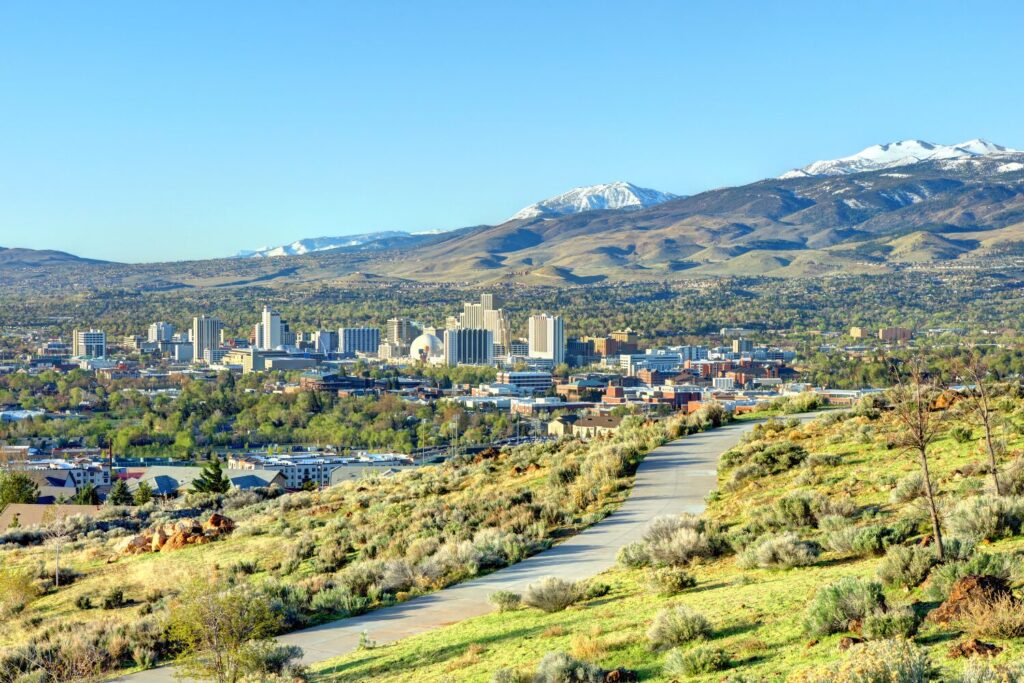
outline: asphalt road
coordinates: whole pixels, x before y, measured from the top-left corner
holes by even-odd
[[[291,633],[277,638],[280,643],[303,648],[305,663],[312,663],[346,654],[356,649],[362,632],[378,644],[386,644],[492,611],[488,598],[496,590],[522,591],[529,584],[550,575],[572,580],[589,578],[613,566],[618,549],[642,536],[649,522],[655,517],[686,512],[699,513],[705,508],[704,498],[717,484],[717,462],[720,455],[738,443],[743,433],[752,428],[751,422],[733,424],[714,430],[685,437],[657,448],[639,466],[631,494],[619,509],[597,524],[545,551],[509,567],[388,608]],[[123,677],[117,680],[139,683],[169,683],[174,680],[168,666]]]

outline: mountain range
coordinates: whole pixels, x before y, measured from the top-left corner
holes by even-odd
[[[60,271],[60,277],[82,277],[102,271],[105,283],[144,289],[189,286],[231,286],[316,281],[408,279],[418,281],[566,283],[706,277],[724,275],[807,276],[854,273],[883,273],[906,267],[976,267],[1024,258],[1024,153],[979,139],[948,146],[909,140],[871,147],[841,159],[818,161],[779,177],[680,197],[619,182],[578,189],[529,206],[506,222],[431,234],[393,232],[308,240],[258,252],[263,256],[282,254],[279,258],[242,258],[162,264],[90,264]]]

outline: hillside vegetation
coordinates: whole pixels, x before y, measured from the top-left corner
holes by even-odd
[[[946,558],[937,561],[917,461],[897,445],[905,429],[891,412],[864,403],[852,412],[833,412],[805,425],[778,419],[756,427],[745,442],[722,457],[718,486],[703,517],[654,519],[646,536],[620,552],[620,567],[596,577],[567,610],[552,612],[518,606],[367,652],[363,651],[317,666],[315,680],[322,683],[357,681],[597,681],[619,666],[634,671],[641,681],[703,680],[758,681],[1019,681],[1024,674],[1014,663],[1024,658],[1024,609],[1020,603],[1024,485],[1024,402],[1014,394],[998,401],[1001,497],[994,496],[981,433],[956,407],[936,413],[949,418],[930,452],[931,472],[946,537]],[[959,611],[944,608],[948,621],[926,616],[946,601],[957,578],[974,573],[1011,588]],[[1000,649],[995,657],[953,657],[950,650],[973,637]]]
[[[627,495],[637,464],[646,452],[687,429],[703,429],[722,417],[720,410],[651,424],[629,417],[617,435],[587,443],[568,441],[487,451],[391,476],[348,482],[319,491],[285,494],[273,488],[222,494],[189,494],[179,500],[128,507],[108,506],[97,519],[74,517],[39,528],[11,528],[0,533],[0,606],[6,627],[0,633],[0,681],[13,681],[28,671],[51,676],[39,680],[65,680],[52,670],[63,661],[93,662],[90,674],[151,665],[176,654],[164,628],[181,590],[194,576],[211,575],[228,585],[249,586],[249,599],[269,605],[281,619],[278,630],[288,630],[388,605],[518,561],[604,517]],[[125,553],[146,550],[133,538],[143,530],[193,528],[186,519],[206,519],[214,510],[228,516],[238,527],[210,542],[191,531],[169,545],[175,551]]]

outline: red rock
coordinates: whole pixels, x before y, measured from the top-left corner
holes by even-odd
[[[838,646],[840,651],[845,651],[849,649],[855,645],[865,642],[862,638],[846,636],[841,638]]]
[[[1000,653],[1004,649],[996,645],[978,640],[974,638],[969,639],[956,644],[949,649],[948,656],[951,658],[959,658],[977,656],[984,656],[991,657]]]

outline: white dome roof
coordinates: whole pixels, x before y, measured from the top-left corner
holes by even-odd
[[[425,333],[420,335],[411,343],[410,350],[410,357],[416,359],[429,360],[435,358],[441,358],[444,354],[444,344],[438,337],[432,334]]]

